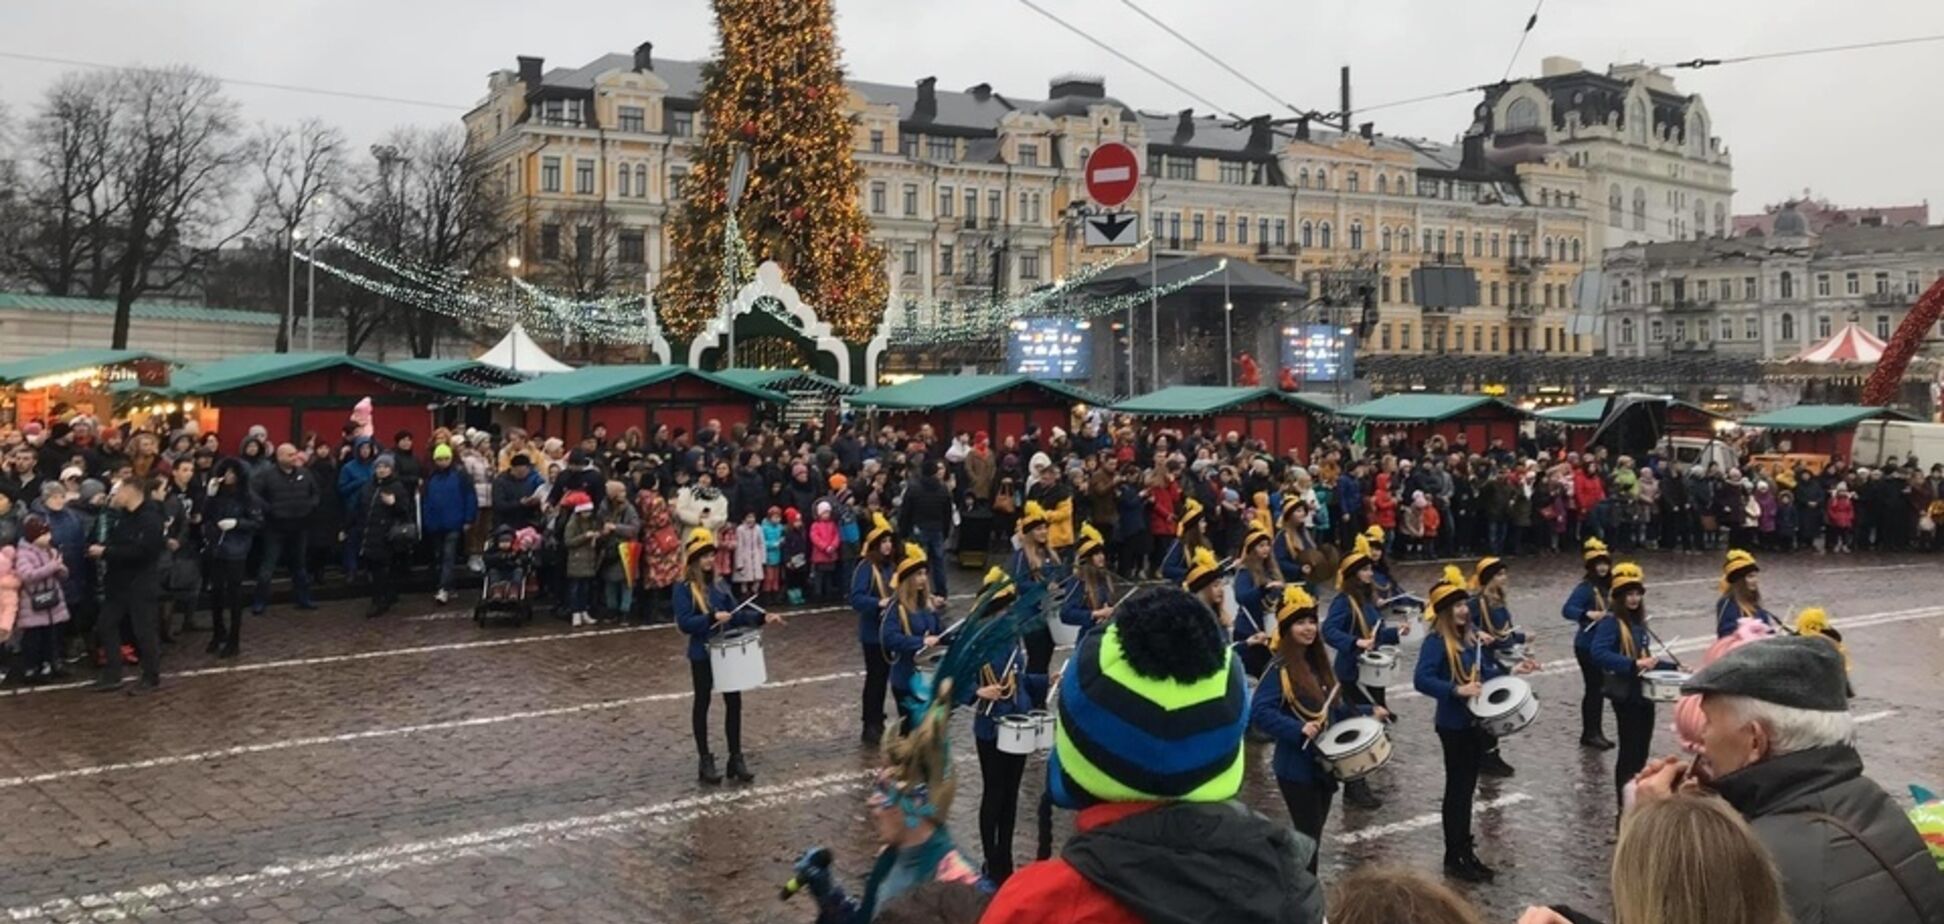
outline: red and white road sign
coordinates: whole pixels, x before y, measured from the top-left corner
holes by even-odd
[[[1115,207],[1128,200],[1136,192],[1139,175],[1139,161],[1133,149],[1119,142],[1108,142],[1094,149],[1087,159],[1083,171],[1089,197],[1098,205],[1109,208]]]

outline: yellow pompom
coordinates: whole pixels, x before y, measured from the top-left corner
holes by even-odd
[[[1442,571],[1442,581],[1455,587],[1464,587],[1466,583],[1462,571],[1455,565],[1447,564]]]

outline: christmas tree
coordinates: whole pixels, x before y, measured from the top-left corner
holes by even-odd
[[[672,225],[673,260],[657,295],[664,327],[674,338],[689,339],[720,313],[726,269],[740,276],[752,261],[776,260],[790,283],[846,341],[869,340],[879,327],[888,297],[883,253],[869,242],[870,225],[858,200],[864,175],[852,158],[854,125],[846,111],[848,93],[838,59],[831,0],[713,0],[721,40],[720,57],[705,70],[703,139],[683,189],[684,206]],[[727,189],[738,151],[748,151],[750,167],[746,188],[733,217],[748,257],[732,246],[725,256],[725,229],[731,227]]]

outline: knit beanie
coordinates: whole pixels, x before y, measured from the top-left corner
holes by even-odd
[[[443,460],[450,460],[453,456],[453,448],[448,444],[442,442],[435,447],[432,454],[432,458],[436,461]]]
[[[1174,588],[1151,588],[1126,599],[1105,631],[1092,634],[1075,654],[1058,689],[1056,740],[1048,771],[1048,785],[1053,803],[1074,810],[1098,803],[1162,801],[1214,802],[1232,799],[1240,790],[1245,768],[1243,740],[1248,710],[1246,677],[1218,624],[1199,600]]]

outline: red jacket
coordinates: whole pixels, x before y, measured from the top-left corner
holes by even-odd
[[[1591,512],[1597,504],[1606,497],[1603,481],[1600,476],[1590,473],[1583,467],[1573,471],[1573,484],[1577,510],[1583,513]]]
[[[1390,475],[1386,473],[1378,473],[1375,478],[1375,485],[1368,501],[1370,509],[1370,522],[1374,525],[1381,527],[1387,532],[1395,530],[1397,522],[1397,500],[1389,494]]]
[[[1182,490],[1178,483],[1171,481],[1150,488],[1149,531],[1152,536],[1172,538],[1176,532],[1177,509],[1182,497]]]
[[[1017,871],[998,892],[982,917],[981,924],[1143,924],[1142,920],[1081,875],[1064,860],[1056,858],[1031,864]],[[1107,803],[1086,808],[1079,813],[1076,822],[1079,831],[1091,830],[1154,807],[1154,803]]]

